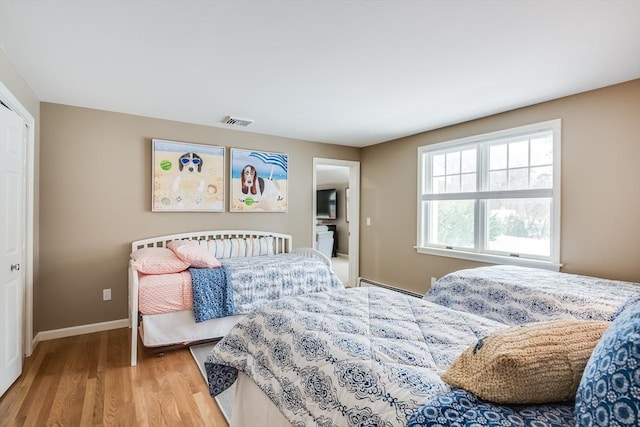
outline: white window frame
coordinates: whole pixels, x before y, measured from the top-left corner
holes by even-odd
[[[556,119],[534,124],[418,147],[417,224],[417,242],[416,249],[418,253],[449,257],[495,264],[507,264],[541,268],[558,271],[562,265],[560,261],[561,191],[561,119]],[[430,166],[423,161],[426,155],[432,152],[450,149],[462,149],[466,146],[478,146],[497,140],[551,130],[553,137],[553,189],[530,190],[482,191],[482,186],[477,186],[477,192],[432,194],[432,188],[425,188],[425,183],[430,182]],[[486,229],[481,225],[484,220],[484,208],[476,208],[474,216],[475,228],[473,249],[453,248],[428,244],[424,228],[428,227],[429,222],[423,202],[431,200],[477,200],[481,202],[488,199],[519,198],[525,195],[536,197],[551,196],[550,257],[539,257],[521,254],[504,255],[491,253],[482,250]],[[488,166],[478,150],[477,155],[477,175],[481,177]]]

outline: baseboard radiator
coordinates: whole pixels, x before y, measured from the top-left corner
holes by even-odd
[[[399,288],[386,284],[368,279],[361,276],[358,280],[358,287],[378,287],[387,289],[404,294],[418,298],[422,298],[423,295],[414,292]]]

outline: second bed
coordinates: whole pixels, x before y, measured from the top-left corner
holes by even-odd
[[[132,331],[131,342],[131,366],[137,363],[138,332],[144,347],[160,347],[178,344],[187,344],[224,336],[243,315],[271,300],[344,287],[331,268],[331,261],[322,254],[310,248],[292,249],[292,237],[284,234],[256,231],[223,230],[184,233],[156,237],[133,242],[129,273],[129,302]],[[192,253],[197,251],[224,268],[189,268],[189,260],[179,259],[169,248],[177,241],[197,244],[197,247],[186,246]]]

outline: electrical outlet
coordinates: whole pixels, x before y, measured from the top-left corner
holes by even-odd
[[[111,299],[111,289],[103,289],[103,301],[110,301]]]
[[[435,283],[437,279],[435,277],[431,277],[431,281],[430,285],[433,286]]]

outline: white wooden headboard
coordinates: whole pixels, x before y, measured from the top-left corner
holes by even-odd
[[[273,237],[273,253],[275,254],[292,252],[292,236],[285,234],[261,231],[243,230],[216,230],[214,231],[205,231],[191,232],[161,236],[149,238],[132,242],[132,252],[138,249],[146,247],[166,247],[167,243],[173,240],[186,239],[197,241],[206,240],[245,239],[251,239],[261,237]]]

